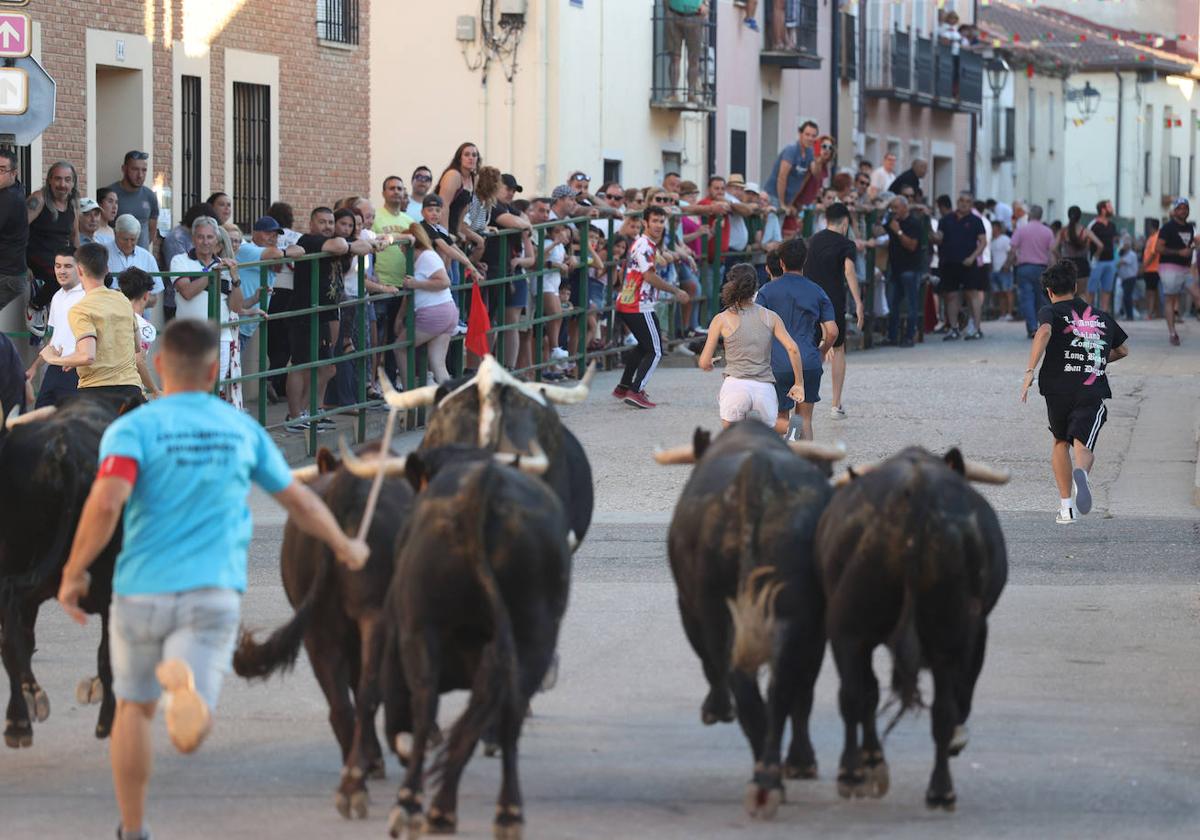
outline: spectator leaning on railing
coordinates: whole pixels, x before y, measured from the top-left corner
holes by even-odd
[[[106,245],[109,258],[109,272],[112,278],[110,285],[115,287],[115,277],[127,268],[136,267],[148,273],[158,272],[158,264],[149,251],[137,244],[140,234],[140,224],[136,218],[129,214],[121,214],[114,222],[114,240]],[[161,278],[154,277],[153,282],[152,297],[149,306],[153,307],[164,288]]]

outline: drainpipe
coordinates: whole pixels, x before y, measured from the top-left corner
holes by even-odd
[[[706,179],[717,173],[717,125],[716,114],[715,110],[707,113],[707,130],[706,134],[707,154],[707,166]],[[715,81],[714,88],[714,107],[717,101],[716,87],[719,82],[716,63],[718,42],[716,33],[717,15],[717,8],[715,3],[710,5],[709,14],[709,27],[706,34],[711,41],[705,46],[712,45],[712,65],[711,70]],[[707,84],[707,73],[703,81]]]
[[[840,136],[839,125],[840,62],[840,14],[836,6],[831,6],[831,14],[830,87],[830,122],[829,131],[830,135],[836,138]]]
[[[1123,76],[1120,70],[1115,71],[1118,81],[1118,94],[1116,128],[1116,155],[1114,203],[1114,215],[1119,217],[1120,211],[1121,189],[1121,161],[1122,139],[1123,103]]]

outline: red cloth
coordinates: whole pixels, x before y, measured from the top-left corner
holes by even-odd
[[[97,478],[112,477],[124,480],[131,485],[135,485],[138,472],[138,461],[125,456],[109,455],[101,464],[98,470]]]
[[[464,344],[465,348],[470,352],[481,357],[489,352],[488,332],[491,328],[490,317],[478,283],[474,283],[472,287],[472,297],[468,321],[468,328]]]

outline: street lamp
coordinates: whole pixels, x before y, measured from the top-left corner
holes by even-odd
[[[986,69],[989,87],[991,88],[995,98],[998,98],[1005,87],[1009,76],[1009,67],[1006,61],[1001,57],[993,55],[988,59]]]
[[[1074,102],[1083,120],[1087,121],[1098,109],[1101,93],[1091,85],[1090,81],[1086,81],[1083,89],[1068,89],[1067,94],[1068,101]]]

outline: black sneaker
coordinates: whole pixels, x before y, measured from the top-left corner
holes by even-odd
[[[325,430],[325,431],[337,428],[336,422],[330,417],[322,417],[312,422],[313,422],[319,431]]]
[[[973,332],[968,333],[962,338],[965,340],[979,340],[983,338],[983,334],[980,330],[976,330]]]
[[[303,433],[308,431],[310,427],[310,422],[307,412],[302,412],[299,416],[295,417],[287,416],[285,420],[285,428],[288,433]]]
[[[960,332],[956,329],[949,329],[943,337],[942,341],[947,341],[956,340],[960,339]]]

